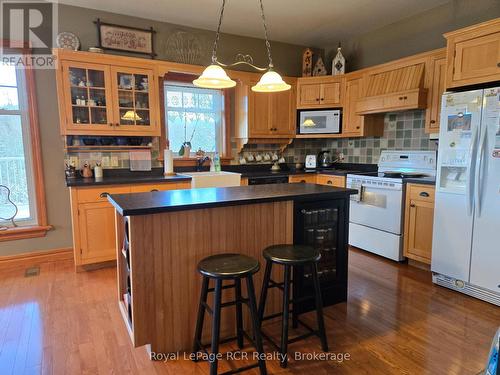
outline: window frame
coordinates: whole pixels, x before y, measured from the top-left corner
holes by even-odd
[[[32,68],[19,69],[19,73],[23,75],[23,88],[25,91],[24,99],[18,98],[26,101],[26,114],[29,126],[29,140],[22,139],[25,146],[25,157],[30,159],[27,164],[32,168],[26,170],[27,173],[32,173],[32,185],[30,193],[34,195],[35,214],[33,216],[34,221],[29,224],[10,228],[0,231],[0,242],[21,239],[41,237],[45,236],[47,231],[53,228],[48,224],[47,217],[44,181],[39,128],[34,71]],[[29,49],[18,49],[17,52],[24,55],[30,55]]]
[[[184,73],[169,71],[159,78],[159,89],[161,130],[160,147],[160,153],[158,160],[163,162],[163,152],[166,148],[167,138],[166,110],[165,105],[164,86],[165,82],[193,83],[191,82],[199,76],[191,73]],[[222,164],[230,164],[232,159],[231,138],[231,97],[234,97],[234,89],[226,89],[222,90],[223,102],[223,112],[221,117],[222,137],[221,142],[222,148],[219,152]],[[188,158],[184,157],[174,156],[174,166],[195,166],[197,158],[193,156]]]

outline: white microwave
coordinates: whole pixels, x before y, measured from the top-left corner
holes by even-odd
[[[339,109],[323,109],[319,110],[298,110],[298,134],[336,134],[340,133],[342,111]]]

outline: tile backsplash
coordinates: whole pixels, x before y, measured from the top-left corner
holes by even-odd
[[[316,154],[322,150],[332,150],[338,153],[342,152],[345,158],[343,162],[352,163],[360,163],[377,164],[381,150],[437,150],[437,141],[429,139],[429,135],[425,133],[424,129],[425,121],[425,111],[419,110],[415,111],[410,111],[386,114],[384,121],[384,131],[382,137],[347,138],[337,139],[297,139],[285,150],[284,154],[288,163],[304,162],[305,155],[310,154]]]

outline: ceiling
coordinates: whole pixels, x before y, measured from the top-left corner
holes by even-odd
[[[271,40],[317,47],[331,46],[341,40],[346,40],[354,36],[369,32],[440,5],[451,0],[263,0]],[[209,30],[215,30],[222,0],[146,0],[134,1],[112,0],[59,0],[60,3],[101,10]],[[239,35],[262,38],[263,34],[258,0],[227,0],[222,28],[223,32]]]

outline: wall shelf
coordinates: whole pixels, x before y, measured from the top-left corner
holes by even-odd
[[[133,150],[150,149],[153,147],[146,145],[136,146],[132,146],[128,145],[122,146],[114,145],[108,146],[98,145],[88,146],[83,145],[79,146],[67,146],[64,148],[66,152],[121,152]]]

